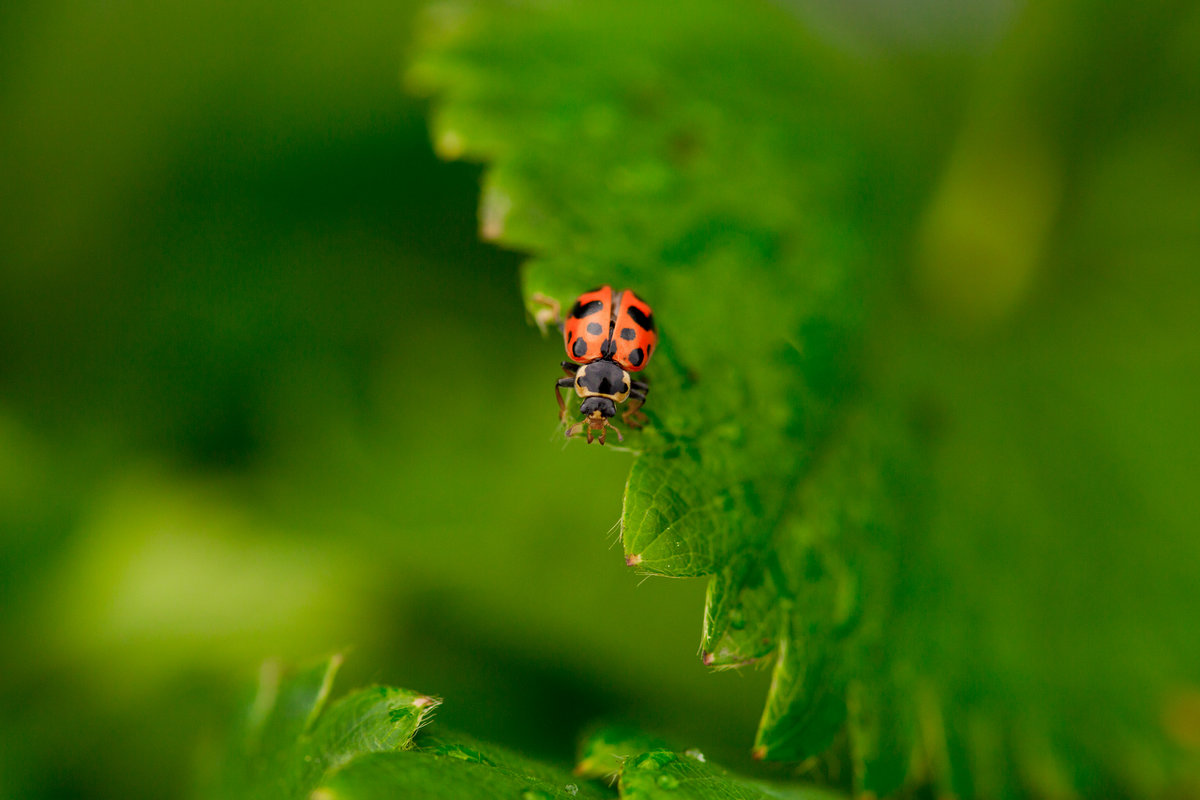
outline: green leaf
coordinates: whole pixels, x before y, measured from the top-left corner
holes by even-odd
[[[213,798],[278,798],[292,800],[356,798],[428,797],[432,798],[501,797],[529,800],[568,798],[595,800],[611,794],[572,775],[568,770],[528,759],[496,746],[476,742],[465,736],[422,735],[419,749],[413,749],[415,736],[441,701],[409,690],[378,686],[353,691],[325,708],[341,656],[336,656],[321,665],[285,673],[276,663],[265,664],[256,696],[246,712],[243,730],[235,735],[225,763],[223,779],[212,791]]]
[[[511,798],[515,800],[596,800],[613,796],[605,788],[574,776],[567,770],[518,755],[496,745],[480,743],[458,735],[443,739],[423,740],[419,749],[405,753],[378,753],[360,758],[330,777],[312,796],[318,800],[365,800],[401,797],[447,798]]]
[[[485,761],[470,760],[452,756],[423,756],[419,754],[380,753],[364,757],[333,776],[312,795],[313,800],[385,800],[398,797],[412,797],[453,800],[461,798],[510,798],[514,800],[559,800],[599,798],[611,796],[589,786],[581,786],[567,775],[560,781],[550,781],[515,771],[500,769]]]
[[[313,734],[301,741],[301,760],[305,766],[301,783],[307,785],[315,779],[341,767],[364,753],[400,751],[408,747],[419,727],[438,702],[431,698],[403,690],[377,686],[353,692],[336,703],[323,715]]]
[[[736,777],[721,768],[707,762],[702,755],[694,752],[682,754],[664,750],[653,750],[631,758],[622,770],[619,785],[622,798],[685,800],[692,798],[699,800],[831,800],[837,796],[822,790],[804,786],[783,786]]]
[[[645,5],[633,11],[612,6],[533,11],[515,18],[482,5],[433,34],[433,43],[413,71],[414,79],[440,91],[435,135],[444,150],[495,160],[484,191],[484,233],[509,245],[531,248],[537,255],[526,267],[526,289],[569,301],[572,293],[595,283],[632,284],[653,303],[664,337],[652,368],[651,427],[629,439],[638,451],[627,486],[622,529],[627,562],[647,572],[676,576],[713,575],[705,617],[704,662],[719,667],[744,664],[782,650],[758,748],[772,757],[818,753],[842,724],[844,700],[834,674],[835,655],[802,640],[801,611],[824,610],[823,598],[809,593],[795,567],[810,559],[793,541],[797,486],[821,458],[840,410],[855,399],[863,314],[884,281],[871,273],[863,201],[871,157],[862,115],[837,100],[857,84],[855,70],[801,32],[784,13],[759,6],[750,14],[703,2],[679,20],[669,6]],[[830,576],[828,593],[842,606],[855,606],[853,574],[844,569]],[[552,59],[557,80],[540,82],[534,74]],[[564,27],[580,38],[563,46]],[[518,53],[540,54],[525,63]]]
[[[786,785],[753,780],[732,774],[708,761],[698,748],[676,753],[665,740],[626,726],[604,726],[584,738],[575,772],[582,776],[620,778],[617,782],[622,798],[667,798],[671,800],[685,800],[689,798],[744,800],[763,798],[793,798],[797,800],[831,800],[838,796],[808,785]]]
[[[585,737],[581,746],[575,769],[576,775],[589,778],[616,778],[627,760],[648,751],[670,749],[666,741],[637,729],[626,726],[603,726]]]
[[[306,798],[326,776],[368,753],[401,751],[409,747],[415,734],[439,701],[413,692],[377,686],[353,692],[325,709],[332,683],[343,658],[336,655],[323,664],[285,674],[275,662],[264,664],[256,697],[247,712],[242,732],[234,737],[217,797]]]
[[[1067,0],[1029,9],[995,50],[972,68],[839,53],[778,6],[700,1],[682,13],[671,3],[454,4],[435,7],[422,54],[409,75],[416,89],[434,94],[434,139],[442,155],[487,161],[480,218],[484,237],[530,253],[524,289],[567,303],[591,285],[631,286],[654,306],[662,341],[651,365],[650,425],[625,437],[634,454],[621,525],[627,563],[648,574],[710,577],[702,660],[724,668],[777,655],[756,748],[764,758],[802,759],[823,753],[847,724],[858,789],[886,794],[911,781],[965,796],[1003,796],[1022,791],[1154,794],[1200,784],[1194,702],[1200,680],[1200,640],[1195,635],[1200,469],[1198,297],[1200,167],[1194,153],[1199,115],[1178,103],[1180,76],[1194,75],[1199,27],[1172,4],[1151,4],[1130,17]]]
[[[627,727],[604,727],[584,741],[575,773],[463,735],[425,732],[415,739],[439,701],[414,692],[379,686],[353,691],[324,710],[334,675],[341,662],[340,655],[316,667],[284,673],[276,663],[264,666],[257,695],[246,711],[244,728],[235,737],[225,764],[225,781],[213,790],[213,797],[295,798],[299,800],[370,800],[400,797],[445,798],[512,798],[516,800],[597,800],[616,796],[608,784],[587,779],[598,777],[618,778],[621,798],[745,798],[831,798],[822,792],[806,787],[771,785],[735,777],[708,763],[701,752],[672,753],[661,739]]]
[[[442,151],[497,158],[484,190],[483,231],[509,245],[534,248],[540,255],[526,266],[526,288],[567,301],[590,283],[632,284],[651,301],[667,328],[652,371],[651,428],[630,438],[641,453],[631,472],[622,519],[626,558],[644,571],[674,575],[703,575],[768,541],[793,485],[819,446],[838,400],[850,391],[852,374],[840,364],[850,356],[864,298],[859,286],[865,250],[858,236],[828,209],[858,204],[864,165],[834,88],[845,81],[831,55],[815,50],[783,12],[736,13],[703,3],[681,18],[669,6],[645,5],[634,11],[605,3],[588,9],[531,10],[520,15],[493,14],[483,5],[466,16],[448,9],[444,43],[414,67],[412,80],[444,89],[435,115]],[[574,26],[579,40],[557,45],[562,25]],[[554,64],[555,81],[536,79],[547,63]]]

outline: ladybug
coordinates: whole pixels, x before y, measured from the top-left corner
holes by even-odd
[[[622,422],[632,427],[641,427],[647,417],[640,411],[650,386],[644,381],[632,380],[630,373],[639,372],[647,365],[657,344],[657,335],[651,307],[628,289],[615,292],[609,285],[579,295],[562,325],[565,348],[571,360],[561,362],[569,376],[558,380],[554,388],[562,422],[567,422],[567,409],[560,390],[571,386],[582,400],[579,409],[584,418],[567,428],[566,434],[569,438],[585,430],[589,444],[596,433],[602,446],[618,404],[629,400],[631,405],[622,412]],[[538,294],[533,300],[549,307],[553,319],[559,317],[557,302]],[[623,441],[620,431],[614,427],[619,441]]]

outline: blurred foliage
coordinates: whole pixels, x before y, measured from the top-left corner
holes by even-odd
[[[655,306],[665,343],[655,358],[651,427],[637,438],[622,522],[626,560],[651,574],[710,576],[703,661],[729,667],[777,654],[756,751],[769,758],[799,759],[823,754],[847,721],[858,790],[882,794],[924,780],[950,795],[1200,792],[1200,753],[1176,725],[1200,681],[1200,648],[1192,632],[1197,609],[1197,435],[1189,410],[1200,406],[1200,339],[1197,335],[1200,175],[1194,147],[1200,116],[1186,98],[1200,60],[1199,13],[1187,4],[1151,4],[1134,10],[1067,1],[1023,8],[989,54],[973,61],[947,52],[941,64],[903,51],[837,49],[773,6],[693,3],[685,17],[672,4],[534,4],[448,3],[436,6],[413,83],[437,96],[435,140],[442,155],[487,161],[481,213],[484,236],[536,254],[525,270],[525,290],[565,300],[594,284],[632,285]]]
[[[691,744],[746,775],[791,776],[747,758],[768,672],[707,672],[693,656],[703,584],[636,580],[609,547],[629,458],[606,448],[561,445],[550,395],[562,349],[523,324],[515,256],[478,243],[478,234],[535,254],[525,285],[566,298],[592,281],[633,284],[655,307],[665,338],[651,368],[653,425],[637,438],[632,507],[683,516],[708,499],[734,505],[631,553],[661,572],[723,571],[711,585],[704,644],[714,665],[762,655],[764,632],[784,644],[783,679],[816,655],[827,697],[846,690],[862,781],[886,784],[906,768],[915,730],[917,767],[962,793],[1042,788],[1194,796],[1200,721],[1196,637],[1197,402],[1200,139],[1200,13],[1187,3],[983,5],[790,3],[693,9],[540,6],[509,15],[440,5],[421,68],[449,91],[435,108],[440,152],[489,158],[478,221],[479,169],[434,158],[422,104],[400,90],[416,3],[89,4],[57,0],[0,6],[0,605],[0,797],[183,797],[198,772],[212,786],[229,709],[264,656],[295,658],[355,645],[348,682],[418,686],[449,698],[438,721],[552,764],[570,765],[579,730],[606,716]],[[792,628],[779,638],[778,584],[799,590],[797,566],[825,577],[790,599]],[[784,734],[803,682],[780,681],[771,695]],[[365,757],[379,780],[392,780],[392,753]],[[657,523],[627,525],[626,544],[647,541]],[[807,769],[846,784],[834,758]],[[776,552],[785,577],[761,569],[759,555]],[[737,527],[711,541],[703,525]]]

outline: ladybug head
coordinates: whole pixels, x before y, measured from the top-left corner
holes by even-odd
[[[604,445],[609,424],[609,419],[616,414],[615,403],[609,398],[592,396],[587,398],[581,403],[580,410],[584,415],[584,419],[569,428],[566,433],[568,438],[586,429],[587,442],[591,442],[594,435],[598,434],[600,443]],[[619,441],[623,441],[620,431],[613,426],[612,430],[616,432]]]
[[[589,419],[598,418],[607,419],[612,417],[616,414],[615,403],[611,399],[604,397],[598,397],[595,396],[584,399],[580,406],[580,412]]]

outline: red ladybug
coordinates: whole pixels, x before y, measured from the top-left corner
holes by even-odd
[[[556,381],[555,391],[562,422],[567,422],[567,409],[560,392],[561,388],[572,387],[582,400],[579,410],[585,418],[566,429],[568,438],[585,430],[589,444],[597,432],[602,445],[618,403],[632,400],[622,415],[622,422],[633,427],[641,427],[646,417],[640,410],[649,388],[646,382],[631,379],[630,373],[644,370],[658,342],[651,308],[628,288],[614,293],[610,286],[603,286],[579,296],[563,324],[564,343],[571,360],[561,362],[569,376]],[[545,297],[535,296],[534,300],[549,307],[554,318],[558,317],[558,303]],[[614,427],[619,440],[623,440],[620,431]]]

